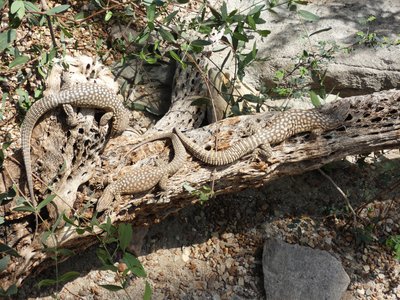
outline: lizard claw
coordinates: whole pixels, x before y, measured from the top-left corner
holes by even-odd
[[[160,191],[162,192],[158,192],[156,195],[158,198],[157,203],[169,203],[170,201],[170,199],[168,195],[168,191]]]

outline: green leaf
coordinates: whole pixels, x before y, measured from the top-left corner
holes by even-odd
[[[112,265],[104,265],[99,268],[100,270],[111,271],[115,273],[118,272],[118,268],[116,266]]]
[[[113,14],[112,11],[107,11],[106,15],[105,16],[105,21],[108,22],[111,18]]]
[[[209,200],[209,195],[204,193],[200,193],[199,196],[200,201],[204,202]]]
[[[16,196],[16,192],[13,187],[10,187],[8,191],[5,193],[1,193],[0,196],[0,205],[3,205],[3,201],[5,204],[10,201]],[[2,150],[0,150],[0,167],[1,165],[1,156]]]
[[[181,4],[185,4],[189,2],[189,0],[177,0],[177,2]]]
[[[98,285],[110,291],[118,291],[123,289],[123,287],[115,285],[104,284],[106,285]]]
[[[16,285],[14,284],[12,285],[5,291],[4,289],[0,288],[0,296],[4,297],[8,297],[16,294],[18,290],[17,289]]]
[[[244,34],[240,33],[236,31],[233,33],[233,37],[238,40],[246,42],[248,42],[248,37]]]
[[[42,280],[37,284],[38,288],[49,286],[57,284],[57,280],[51,279],[46,279]]]
[[[74,256],[75,254],[72,250],[64,248],[58,248],[57,251],[59,256],[70,257]]]
[[[143,296],[143,300],[151,300],[152,294],[152,290],[150,285],[146,280],[145,287],[145,291]]]
[[[270,30],[258,30],[256,31],[260,36],[264,37],[267,37],[271,32]]]
[[[209,8],[214,17],[218,20],[221,20],[222,17],[220,13],[216,10],[210,6]]]
[[[247,22],[251,29],[256,30],[256,24],[254,19],[253,16],[249,15],[247,17]]]
[[[252,15],[259,14],[261,11],[265,6],[264,4],[262,5],[258,5],[254,7],[249,11],[247,15],[250,16],[248,15]]]
[[[82,12],[77,13],[74,18],[75,20],[79,20],[84,19],[86,15],[84,11],[80,11]]]
[[[33,3],[28,1],[24,1],[25,8],[27,12],[40,12],[40,9]]]
[[[177,10],[175,11],[170,14],[165,18],[163,23],[164,23],[167,27],[170,23],[175,17],[179,11]]]
[[[77,227],[77,226],[72,219],[69,219],[64,213],[63,216],[63,220],[67,223],[75,227]]]
[[[227,6],[225,1],[224,0],[220,8],[222,20],[225,21],[226,21],[228,15],[227,10]]]
[[[246,94],[242,96],[243,99],[249,101],[249,102],[258,103],[260,102],[260,97],[256,96],[252,94]]]
[[[153,4],[147,7],[147,19],[148,23],[153,23],[155,18],[155,5]]]
[[[166,29],[160,28],[159,28],[158,32],[159,32],[162,38],[166,41],[172,42],[176,40],[175,39],[173,35],[168,31],[164,30]]]
[[[0,52],[2,52],[7,48],[9,47],[12,42],[16,39],[16,31],[15,29],[11,29],[4,32],[0,33]]]
[[[52,201],[53,201],[56,196],[57,195],[50,194],[52,195],[50,195],[44,200],[37,205],[37,211],[39,211]]]
[[[9,65],[9,68],[12,68],[22,64],[24,64],[29,61],[29,57],[27,56],[20,56],[16,57]]]
[[[0,244],[0,253],[4,253],[8,254],[12,256],[20,257],[20,256],[17,251],[5,244],[1,243]]]
[[[207,46],[212,44],[212,42],[211,41],[203,40],[195,40],[190,43],[194,46],[201,47]]]
[[[308,11],[302,10],[298,10],[298,14],[304,19],[307,21],[308,21],[312,22],[317,21],[319,20],[319,16],[316,15]]]
[[[182,62],[181,58],[179,56],[175,51],[171,50],[170,49],[169,54],[175,61],[176,61],[180,63]]]
[[[191,186],[187,183],[184,183],[182,187],[187,191],[187,192],[192,193],[196,191],[196,189]]]
[[[36,212],[34,208],[32,206],[26,205],[22,205],[24,206],[19,206],[14,208],[13,211],[17,211],[28,212],[34,213]]]
[[[96,251],[96,254],[97,256],[104,266],[113,266],[113,263],[109,254],[106,250],[102,248],[98,248]]]
[[[316,107],[320,107],[321,105],[321,103],[319,97],[314,91],[310,91],[309,93],[311,101],[315,108]]]
[[[136,39],[138,44],[144,44],[148,39],[150,35],[150,33],[147,29],[146,31],[147,27],[142,33],[136,38],[138,39]]]
[[[121,223],[118,227],[118,236],[120,243],[120,247],[123,252],[125,252],[126,249],[129,245],[132,239],[132,226],[129,224],[125,223]]]
[[[130,271],[134,274],[139,277],[145,277],[147,276],[145,271],[139,260],[134,256],[131,254],[127,252],[125,252],[123,257],[122,260],[127,266]]]
[[[11,5],[10,10],[11,14],[15,14],[20,20],[24,17],[25,13],[25,6],[23,1],[14,1]]]
[[[0,273],[5,270],[7,269],[7,265],[8,265],[10,261],[10,257],[11,256],[8,255],[4,256],[4,257],[0,259]]]
[[[46,11],[45,14],[49,16],[55,15],[55,14],[63,12],[69,9],[70,5],[58,5],[60,6],[53,7],[53,8]]]
[[[59,283],[66,283],[75,279],[80,276],[80,273],[75,271],[71,271],[66,273],[65,273],[59,277]]]

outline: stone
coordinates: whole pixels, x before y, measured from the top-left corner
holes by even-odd
[[[297,245],[288,244],[280,240],[271,238],[266,240],[264,245],[263,258],[264,286],[267,300],[282,299],[288,299],[292,300],[301,299],[324,299],[328,300],[341,299],[345,292],[350,282],[349,277],[344,270],[340,262],[326,251],[317,250]]]
[[[365,5],[364,1],[346,0],[331,0],[327,1],[312,1],[306,6],[298,6],[298,10],[305,10],[319,16],[319,20],[312,22],[306,22],[297,16],[295,11],[289,11],[284,5],[275,7],[273,11],[263,10],[261,17],[267,22],[259,28],[272,31],[267,38],[255,37],[259,57],[267,58],[251,65],[246,72],[245,82],[251,86],[257,87],[264,84],[268,88],[275,86],[273,79],[277,70],[285,69],[288,73],[299,60],[293,59],[304,51],[318,53],[318,42],[327,43],[325,50],[335,46],[329,42],[335,43],[343,49],[334,52],[335,59],[326,62],[327,71],[324,83],[326,90],[335,94],[339,92],[341,97],[371,93],[376,91],[400,87],[400,47],[394,43],[399,40],[397,35],[400,30],[400,1],[394,0],[374,1],[372,5]],[[372,47],[362,43],[357,44],[357,32],[365,32],[376,33],[379,38],[387,37],[393,45],[384,45]],[[249,6],[256,5],[257,1],[244,1],[234,0],[228,2],[228,12],[237,9],[241,10]],[[367,25],[361,24],[361,19],[371,15],[377,15],[377,21]],[[219,52],[218,62],[224,60],[226,52]],[[309,36],[306,40],[304,36],[322,29],[328,29]],[[251,41],[247,46],[249,51],[254,46]],[[218,1],[212,0],[211,6]],[[356,14],[356,18],[347,18]],[[324,62],[319,65],[324,68]],[[317,85],[317,80],[312,84]],[[229,67],[234,68],[233,63]],[[347,47],[347,51],[343,50]]]

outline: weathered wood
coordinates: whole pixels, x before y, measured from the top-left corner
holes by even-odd
[[[273,147],[273,157],[267,162],[253,162],[247,157],[228,166],[213,168],[189,157],[184,167],[169,180],[169,202],[156,203],[154,194],[123,196],[124,203],[120,203],[111,215],[113,222],[131,222],[138,226],[152,224],[196,201],[196,197],[189,194],[182,186],[185,182],[196,188],[213,183],[214,194],[232,193],[246,188],[260,186],[278,177],[297,174],[320,167],[330,162],[341,159],[349,155],[361,154],[379,150],[400,147],[400,91],[392,90],[364,96],[354,97],[338,100],[351,103],[351,110],[343,126],[315,138],[307,134],[301,134]],[[36,271],[45,267],[48,263],[47,254],[41,251],[43,247],[38,239],[46,229],[44,225],[39,228],[38,237],[33,240],[32,215],[18,220],[7,220],[0,232],[0,241],[14,248],[23,257],[19,258],[13,257],[7,270],[0,274],[0,287],[5,288],[14,283],[20,284],[27,275],[33,273],[32,268],[37,266]],[[107,173],[113,178],[133,167],[120,167],[138,162],[133,168],[149,163],[152,158],[168,157],[169,147],[165,147],[162,142],[147,145],[126,156],[130,145],[140,141],[127,133],[111,140],[102,154],[102,171],[96,173],[80,191],[74,207],[76,213],[83,206],[80,199],[97,198],[101,195],[100,189],[90,196],[94,186],[102,183],[102,174]],[[200,144],[214,145],[213,135],[217,131],[219,150],[238,140],[252,128],[265,126],[272,114],[267,113],[262,115],[229,118],[209,126],[187,132],[186,134]],[[66,225],[56,231],[59,247],[81,251],[94,243],[96,239],[88,234],[79,235],[70,227]],[[88,210],[83,213],[90,219],[92,211]],[[11,160],[5,164],[6,168],[11,169]],[[13,169],[18,167],[13,163]],[[3,177],[9,176],[3,172]]]

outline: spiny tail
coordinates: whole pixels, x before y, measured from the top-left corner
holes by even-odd
[[[33,204],[36,206],[37,203],[35,198],[33,186],[32,171],[30,150],[31,146],[30,141],[33,129],[38,120],[43,114],[52,109],[58,106],[57,99],[53,96],[48,96],[34,103],[28,111],[21,126],[21,143],[26,174],[29,191]]]
[[[231,147],[225,150],[218,151],[212,150],[206,150],[197,144],[193,142],[175,127],[174,130],[177,135],[189,151],[191,153],[197,158],[202,161],[208,164],[213,165],[220,166],[229,164],[239,159],[245,155],[249,153],[259,146],[263,141],[256,136],[251,136],[244,139],[231,146]]]
[[[177,135],[171,132],[170,137],[172,142],[174,153],[174,157],[172,161],[166,166],[166,172],[167,172],[169,176],[171,176],[177,172],[182,166],[184,163],[186,159],[186,149]]]

